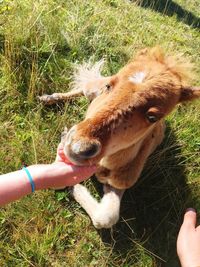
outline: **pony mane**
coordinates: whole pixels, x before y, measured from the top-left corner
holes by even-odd
[[[171,71],[175,74],[180,77],[183,86],[184,86],[190,82],[191,82],[196,79],[196,77],[194,69],[194,65],[188,60],[183,57],[183,54],[179,54],[175,56],[166,56],[165,59],[165,63]]]
[[[173,56],[170,56],[164,53],[161,47],[157,46],[156,47],[150,48],[146,48],[138,52],[136,56],[136,60],[144,59],[148,59],[154,61],[156,61],[167,66],[168,69],[177,76],[178,76],[183,84],[184,85],[194,80],[196,77],[194,70],[194,66],[185,56],[185,55],[180,53]],[[135,59],[131,60],[134,61],[134,60]]]
[[[87,62],[83,62],[82,64],[74,64],[74,72],[72,76],[72,81],[70,85],[71,85],[72,90],[76,90],[81,88],[85,88],[86,84],[89,82],[102,78],[101,72],[103,68],[105,61],[106,60],[102,59],[100,61],[93,63],[91,59]]]

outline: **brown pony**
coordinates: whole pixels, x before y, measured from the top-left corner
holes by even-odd
[[[91,100],[85,119],[70,129],[63,138],[65,155],[75,164],[83,165],[97,164],[98,168],[96,174],[99,181],[104,184],[104,195],[100,202],[97,202],[83,185],[78,185],[74,186],[73,193],[75,198],[90,216],[95,227],[100,228],[109,228],[118,221],[121,197],[126,189],[134,185],[138,179],[144,167],[144,165],[148,157],[163,140],[165,127],[164,118],[174,109],[176,105],[184,101],[188,101],[200,97],[200,88],[189,86],[189,81],[192,76],[192,72],[191,65],[178,58],[164,55],[160,48],[156,47],[151,49],[144,49],[137,54],[134,60],[132,60],[126,65],[116,74],[112,76],[106,77],[101,76],[102,61],[95,64],[93,66],[89,63],[78,67],[75,73],[73,82],[74,90],[68,93],[60,94],[54,94],[50,96],[43,96],[39,99],[46,103],[51,103],[60,100],[67,99],[72,96],[83,94]]]

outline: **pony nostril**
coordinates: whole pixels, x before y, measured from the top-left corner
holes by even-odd
[[[101,144],[96,142],[85,142],[79,141],[75,143],[71,146],[71,148],[74,154],[78,155],[81,158],[85,159],[94,157],[100,152],[101,148]]]

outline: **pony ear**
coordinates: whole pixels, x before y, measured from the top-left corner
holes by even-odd
[[[179,101],[182,102],[196,100],[194,99],[200,98],[200,87],[183,87],[181,91],[181,93]]]

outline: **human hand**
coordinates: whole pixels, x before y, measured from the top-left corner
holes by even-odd
[[[200,265],[200,225],[196,227],[197,216],[196,211],[192,209],[188,209],[185,214],[184,216],[184,220],[179,232],[177,242],[177,253],[179,257],[180,261],[182,267],[199,267]]]
[[[76,166],[71,163],[66,157],[63,150],[63,145],[60,143],[57,149],[57,153],[55,162],[51,164],[41,165],[36,165],[31,167],[35,169],[33,169],[32,172],[38,172],[39,181],[36,181],[36,184],[38,184],[37,188],[39,189],[54,188],[54,189],[63,188],[67,186],[72,186],[90,177],[96,170],[96,166]]]

